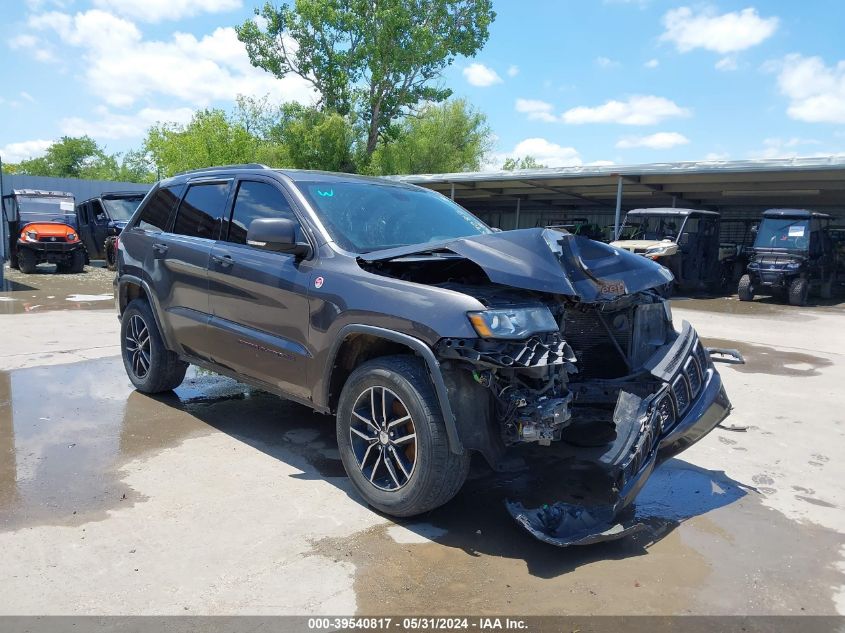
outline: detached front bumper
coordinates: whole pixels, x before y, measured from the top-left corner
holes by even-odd
[[[659,464],[689,447],[707,434],[729,415],[731,407],[720,376],[694,330],[686,322],[677,339],[657,353],[649,368],[652,374],[664,382],[664,386],[647,398],[642,399],[622,393],[613,419],[617,424],[617,439],[599,460],[617,472],[615,503],[597,506],[584,506],[560,502],[534,509],[527,509],[518,502],[508,502],[507,507],[516,521],[539,540],[558,546],[580,545],[617,539],[643,529],[644,525],[630,517],[624,521],[616,520],[633,502],[653,471]]]

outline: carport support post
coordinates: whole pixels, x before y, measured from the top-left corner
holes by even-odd
[[[615,212],[614,235],[614,240],[619,238],[621,218],[621,209],[623,186],[623,180],[621,176],[618,176],[617,190]]]
[[[450,197],[453,202],[455,198],[455,184],[453,183],[451,183]]]
[[[521,198],[517,198],[515,218],[515,229],[519,229],[520,215],[521,202]]]

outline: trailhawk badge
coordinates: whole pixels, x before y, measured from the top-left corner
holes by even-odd
[[[322,276],[318,276],[314,281],[314,287],[318,289],[319,289],[323,286],[324,282],[324,278]]]

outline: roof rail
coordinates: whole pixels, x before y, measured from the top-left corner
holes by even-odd
[[[233,164],[227,165],[211,166],[178,172],[175,176],[183,175],[187,174],[230,169],[271,169],[267,165],[256,163],[248,163],[244,164]]]

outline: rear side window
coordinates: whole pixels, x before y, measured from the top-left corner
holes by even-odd
[[[141,214],[136,226],[141,229],[153,232],[162,232],[166,230],[171,213],[177,202],[182,190],[182,185],[172,187],[164,187],[156,191],[141,212]]]
[[[188,190],[178,210],[173,230],[177,234],[208,239],[215,239],[217,235],[218,218],[222,218],[226,203],[230,183],[221,183],[197,184],[189,186]]]
[[[242,181],[239,186],[229,226],[227,241],[239,244],[246,244],[247,231],[250,224],[253,220],[261,218],[283,218],[297,222],[297,219],[288,201],[279,189],[268,183],[253,181]]]

